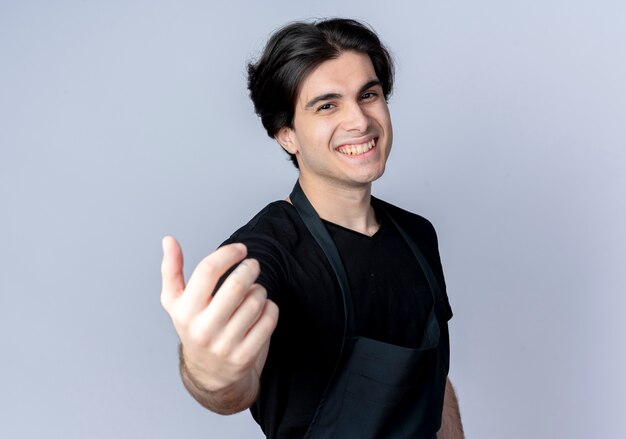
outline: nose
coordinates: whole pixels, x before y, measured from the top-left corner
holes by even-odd
[[[346,108],[346,112],[344,124],[345,129],[349,131],[356,131],[364,133],[368,130],[370,123],[370,119],[362,107],[357,103],[353,103]]]

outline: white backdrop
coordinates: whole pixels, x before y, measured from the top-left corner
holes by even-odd
[[[430,218],[437,228],[452,307],[452,379],[457,387],[468,439],[572,438],[626,437],[624,326],[620,318],[626,306],[626,232],[626,9],[624,1],[526,1],[304,2],[96,1],[0,1],[0,350],[0,438],[261,438],[248,413],[225,418],[206,412],[185,393],[177,376],[176,335],[159,302],[160,237],[173,233],[183,244],[188,270],[269,201],[286,196],[297,174],[276,145],[267,138],[247,99],[244,63],[257,54],[270,32],[290,20],[337,15],[363,19],[373,25],[397,58],[397,87],[390,103],[396,136],[387,174],[375,185],[374,194]]]

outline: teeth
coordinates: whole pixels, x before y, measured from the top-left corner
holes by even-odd
[[[367,152],[375,146],[375,140],[373,139],[368,142],[363,144],[353,145],[348,145],[341,147],[338,151],[346,155],[351,155],[351,156],[363,154],[363,153]]]

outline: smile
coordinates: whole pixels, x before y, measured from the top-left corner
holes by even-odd
[[[343,145],[337,148],[337,151],[345,155],[354,156],[363,154],[367,152],[372,149],[375,145],[375,139],[372,139],[366,143],[360,144]]]

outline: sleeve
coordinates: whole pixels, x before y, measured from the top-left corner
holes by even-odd
[[[249,233],[235,233],[228,239],[221,244],[220,247],[231,243],[243,243],[247,248],[247,258],[251,258],[255,259],[259,262],[261,270],[256,282],[265,288],[268,294],[268,298],[281,307],[281,293],[287,283],[287,271],[284,254],[281,250],[279,244],[272,239],[272,238],[247,232]],[[215,294],[223,282],[234,269],[237,266],[232,266],[222,277],[218,283],[214,292]]]
[[[430,227],[432,231],[432,241],[433,257],[433,261],[435,265],[435,270],[441,283],[442,290],[444,297],[446,313],[446,319],[449,321],[453,316],[453,312],[449,302],[443,269],[440,256],[439,250],[438,239],[436,231],[433,225],[429,222]]]

